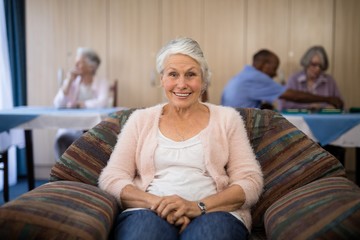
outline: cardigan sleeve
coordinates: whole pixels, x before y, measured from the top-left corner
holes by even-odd
[[[263,176],[260,165],[256,158],[247,135],[244,123],[239,113],[234,111],[232,119],[229,123],[228,141],[229,145],[229,160],[227,166],[227,172],[229,176],[230,185],[236,184],[242,187],[245,193],[246,198],[243,207],[245,208],[249,208],[257,202],[262,192],[263,188]]]
[[[135,161],[137,144],[138,140],[137,126],[136,121],[139,117],[139,114],[135,111],[129,118],[127,121],[118,137],[118,140],[108,162],[106,167],[102,171],[99,178],[98,184],[100,188],[114,196],[117,200],[121,207],[120,194],[125,186],[129,185],[134,185],[133,181],[136,175],[136,166]]]

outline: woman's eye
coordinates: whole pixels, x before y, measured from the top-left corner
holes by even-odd
[[[170,72],[168,75],[172,77],[176,77],[178,75],[174,72]]]
[[[192,77],[196,76],[196,73],[192,72],[190,72],[185,75],[188,77]]]

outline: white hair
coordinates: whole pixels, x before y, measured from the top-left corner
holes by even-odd
[[[94,74],[100,65],[101,61],[100,58],[96,52],[92,49],[91,48],[79,47],[77,50],[77,56],[79,56],[84,57],[86,61],[90,66],[94,67]]]
[[[196,61],[200,65],[202,73],[203,81],[204,85],[203,90],[204,92],[209,84],[210,80],[210,76],[211,74],[209,70],[207,62],[201,49],[199,44],[195,40],[185,37],[181,37],[183,38],[178,38],[170,41],[166,45],[161,48],[157,55],[156,62],[156,67],[159,74],[162,74],[164,70],[164,63],[169,56],[177,54],[182,54],[190,57]]]

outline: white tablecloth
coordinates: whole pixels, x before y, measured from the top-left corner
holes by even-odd
[[[359,124],[342,135],[330,144],[344,147],[360,147],[360,124]],[[283,114],[284,117],[292,123],[303,132],[315,141],[317,141],[316,137],[313,134],[310,128],[302,116],[287,114]],[[326,117],[326,115],[323,116]]]

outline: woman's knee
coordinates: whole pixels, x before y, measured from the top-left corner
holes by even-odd
[[[165,220],[156,215],[157,214],[149,210],[138,210],[121,213],[118,217],[114,229],[114,239],[159,239],[159,240],[163,239],[165,240],[178,239],[178,229],[174,226],[170,224]]]
[[[239,220],[229,213],[225,212],[215,212],[202,215],[192,220],[192,221],[187,227],[181,235],[181,239],[185,240],[188,239],[219,239],[223,240],[228,239],[230,240],[235,239],[247,239],[249,234],[247,229],[243,223]]]

